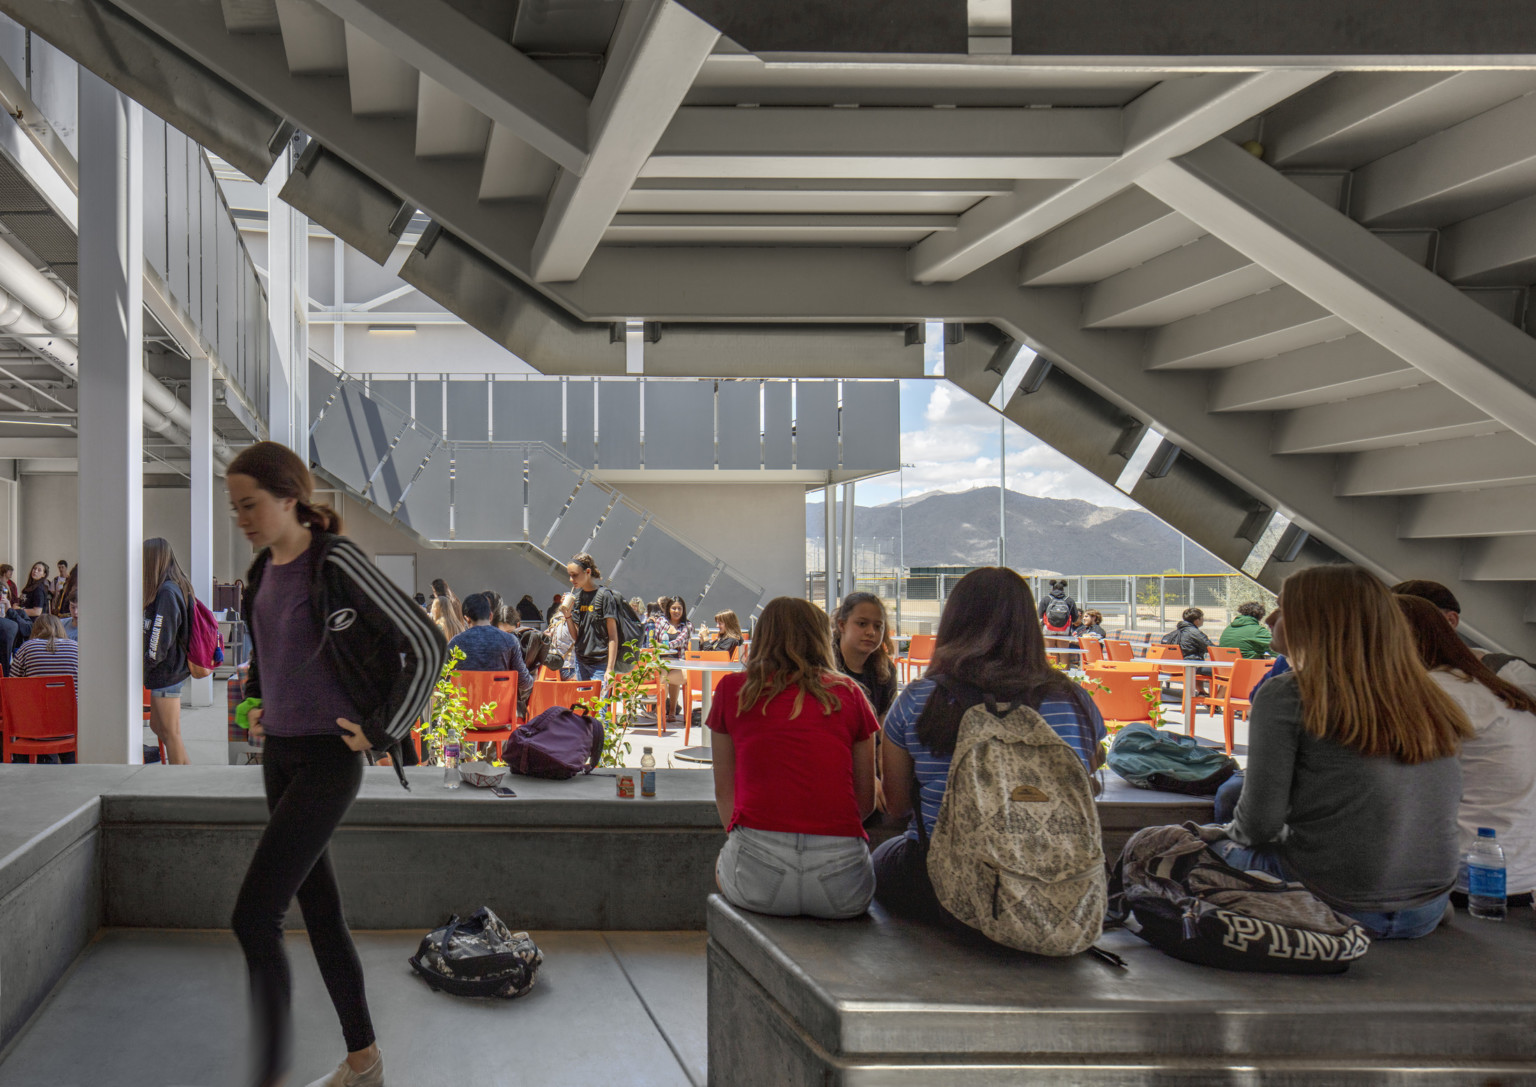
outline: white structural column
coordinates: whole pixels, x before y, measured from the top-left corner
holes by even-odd
[[[1170,157],[1186,153],[1324,77],[1326,70],[1289,69],[1254,73],[1219,73],[1165,81],[1143,94],[1123,110],[1124,153],[1077,182],[1043,199],[1030,189],[987,198],[961,216],[958,231],[933,235],[912,249],[910,263],[911,278],[920,282],[955,281],[1091,208],[1134,183],[1141,173]]]
[[[211,607],[213,580],[213,520],[216,507],[213,450],[213,377],[211,361],[206,356],[190,359],[191,428],[190,515],[190,576],[195,596]],[[213,678],[190,679],[190,701],[193,706],[213,705]]]
[[[823,491],[824,501],[824,549],[825,553],[824,566],[825,610],[831,614],[839,597],[837,582],[838,563],[836,501],[836,488],[831,482],[830,477]]]
[[[79,556],[86,574],[80,586],[80,604],[91,629],[80,645],[79,756],[81,763],[142,763],[142,719],[143,365],[142,360],[143,180],[143,134],[141,108],[82,67],[79,77],[79,260],[80,264],[79,455]]]
[[[294,385],[304,371],[293,355],[294,331],[294,308],[292,301],[295,259],[303,259],[304,253],[295,253],[293,245],[293,210],[278,196],[290,173],[290,153],[286,150],[278,158],[266,180],[268,223],[268,288],[271,347],[269,358],[268,430],[270,439],[293,448],[295,443]]]
[[[855,482],[843,483],[843,534],[841,542],[841,566],[840,587],[843,597],[856,590],[856,580],[854,566],[855,544]]]
[[[624,6],[609,49],[604,71],[589,111],[588,130],[592,152],[584,174],[565,169],[555,181],[532,253],[532,273],[538,281],[569,281],[578,278],[719,37],[719,32],[673,0],[632,0]]]
[[[1194,152],[1151,169],[1138,183],[1151,194],[1287,282],[1292,287],[1529,441],[1536,441],[1536,341],[1365,229],[1227,140],[1217,139]]]
[[[285,308],[291,336],[290,375],[293,433],[292,449],[308,464],[309,458],[309,304],[309,218],[290,207],[289,212],[291,246],[290,255],[290,290],[280,300],[269,297],[269,313],[273,306],[280,304]]]

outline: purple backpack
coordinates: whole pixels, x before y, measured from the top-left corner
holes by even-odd
[[[517,728],[503,744],[502,760],[513,773],[544,778],[567,779],[582,773],[590,773],[598,764],[604,744],[604,730],[600,721],[581,710],[556,706],[543,711],[530,721]]]

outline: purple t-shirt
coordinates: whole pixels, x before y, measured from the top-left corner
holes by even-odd
[[[320,653],[320,631],[312,613],[310,594],[313,571],[313,554],[309,550],[284,566],[268,562],[253,603],[253,632],[261,686],[264,730],[273,736],[346,735],[336,723],[338,716],[359,723],[362,717],[339,681],[328,657]]]

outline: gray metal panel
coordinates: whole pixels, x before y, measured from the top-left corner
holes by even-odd
[[[595,466],[594,419],[594,381],[589,378],[571,378],[565,384],[565,395],[566,437],[564,453],[572,461],[586,469]]]
[[[801,381],[795,382],[796,432],[795,467],[799,469],[828,470],[838,468],[838,436],[837,383],[832,381]]]
[[[483,379],[471,381],[449,381],[447,385],[447,410],[448,418],[445,436],[454,441],[486,441],[489,436],[489,420],[486,383]]]
[[[528,490],[527,507],[528,539],[537,546],[543,546],[562,511],[581,481],[581,476],[552,451],[536,445],[526,448],[528,471]],[[558,560],[568,556],[555,555]]]
[[[625,499],[615,504],[603,521],[597,536],[590,545],[590,550],[600,570],[608,573],[614,569],[642,523],[644,512]]]
[[[562,383],[557,379],[536,379],[532,380],[496,381],[492,387],[492,405],[494,424],[494,438],[498,441],[519,441],[542,442],[557,450],[562,448]]]
[[[403,420],[391,407],[364,396],[360,385],[349,382],[342,389],[335,403],[320,421],[311,437],[311,456],[328,472],[359,493],[363,493],[370,475],[387,453],[392,440],[400,430]]]
[[[762,451],[760,409],[761,381],[721,381],[718,386],[717,399],[719,467],[723,470],[758,469],[762,467]]]
[[[640,444],[640,385],[638,381],[609,379],[601,384],[598,395],[599,427],[598,465],[606,469],[637,469],[641,467]]]
[[[696,610],[695,625],[704,620],[713,625],[713,616],[724,609],[734,611],[744,628],[749,626],[754,611],[763,596],[762,586],[751,583],[727,570],[722,570],[716,577],[704,599]]]
[[[145,259],[163,280],[168,280],[167,255],[166,157],[167,125],[152,114],[146,114],[143,123],[143,200],[144,206],[143,229],[143,254]]]
[[[428,540],[445,541],[449,538],[450,483],[450,451],[440,446],[409,491],[396,515],[398,520]]]
[[[523,492],[521,453],[493,447],[454,445],[455,462],[453,487],[454,535],[455,540],[490,541],[499,542],[522,538]]]
[[[415,418],[418,423],[434,433],[443,434],[442,402],[442,382],[437,376],[430,376],[418,376],[415,381]]]
[[[223,210],[222,204],[215,200],[214,207],[220,218],[216,220],[218,301],[217,306],[217,349],[221,358],[233,360],[236,356],[238,308],[237,295],[240,288],[237,235],[231,220],[221,214]]]
[[[194,315],[205,338],[211,344],[215,344],[217,335],[218,234],[216,182],[200,162],[194,165],[198,188],[200,259],[193,271],[196,284],[194,290]]]
[[[339,379],[325,367],[311,361],[309,365],[309,402],[311,427],[315,422],[340,383]]]
[[[580,486],[570,507],[551,536],[545,549],[559,561],[565,561],[585,548],[593,533],[599,519],[613,499],[612,491],[590,480]]]
[[[900,417],[899,384],[894,381],[844,381],[842,389],[842,465],[845,469],[868,470],[896,470],[900,464]]]
[[[438,439],[412,427],[406,431],[372,481],[369,496],[375,504],[388,511],[392,511],[411,485],[423,463],[438,444]]]
[[[764,383],[763,426],[763,468],[773,470],[788,470],[794,467],[793,459],[791,385],[786,381]]]
[[[189,248],[189,232],[195,236],[197,225],[196,217],[192,212],[196,205],[188,201],[188,141],[178,132],[168,131],[166,146],[167,191],[168,285],[173,297],[184,306],[188,306],[188,253],[195,251],[195,247]]]
[[[384,379],[372,378],[369,383],[370,394],[376,398],[386,401],[408,415],[412,413],[411,396],[411,382],[406,379]]]
[[[638,595],[651,599],[664,594],[679,594],[691,602],[698,599],[714,568],[715,563],[653,521],[642,531],[628,555],[609,581],[624,596]]]
[[[648,381],[646,385],[645,408],[645,464],[648,469],[713,469],[715,465],[715,433],[714,386],[712,381]]]

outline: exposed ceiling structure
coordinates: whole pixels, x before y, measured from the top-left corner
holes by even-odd
[[[854,357],[860,374],[920,375],[914,328],[932,318],[952,323],[948,377],[1050,442],[1207,547],[1273,586],[1298,564],[1347,557],[1394,578],[1435,577],[1463,597],[1467,627],[1492,644],[1529,652],[1536,640],[1536,350],[1528,304],[1536,272],[1536,56],[1360,56],[1370,49],[1319,48],[1304,56],[1032,56],[981,18],[955,30],[956,5],[938,5],[929,53],[911,51],[920,33],[873,17],[863,31],[828,5],[807,4],[798,31],[758,24],[753,5],[655,0],[567,5],[538,0],[0,0],[3,9],[253,177],[262,177],[293,126],[312,140],[284,198],[363,252],[387,253],[414,214],[432,220],[400,275],[545,372],[620,372],[610,322],[655,321],[647,373],[836,374]],[[1495,13],[1446,47],[1471,52],[1501,33]],[[1288,42],[1324,38],[1346,25],[1267,31]],[[786,52],[814,39],[820,12],[834,53]],[[1091,5],[1064,5],[1050,19],[1091,18]],[[838,335],[818,346],[815,326],[830,324]]]

